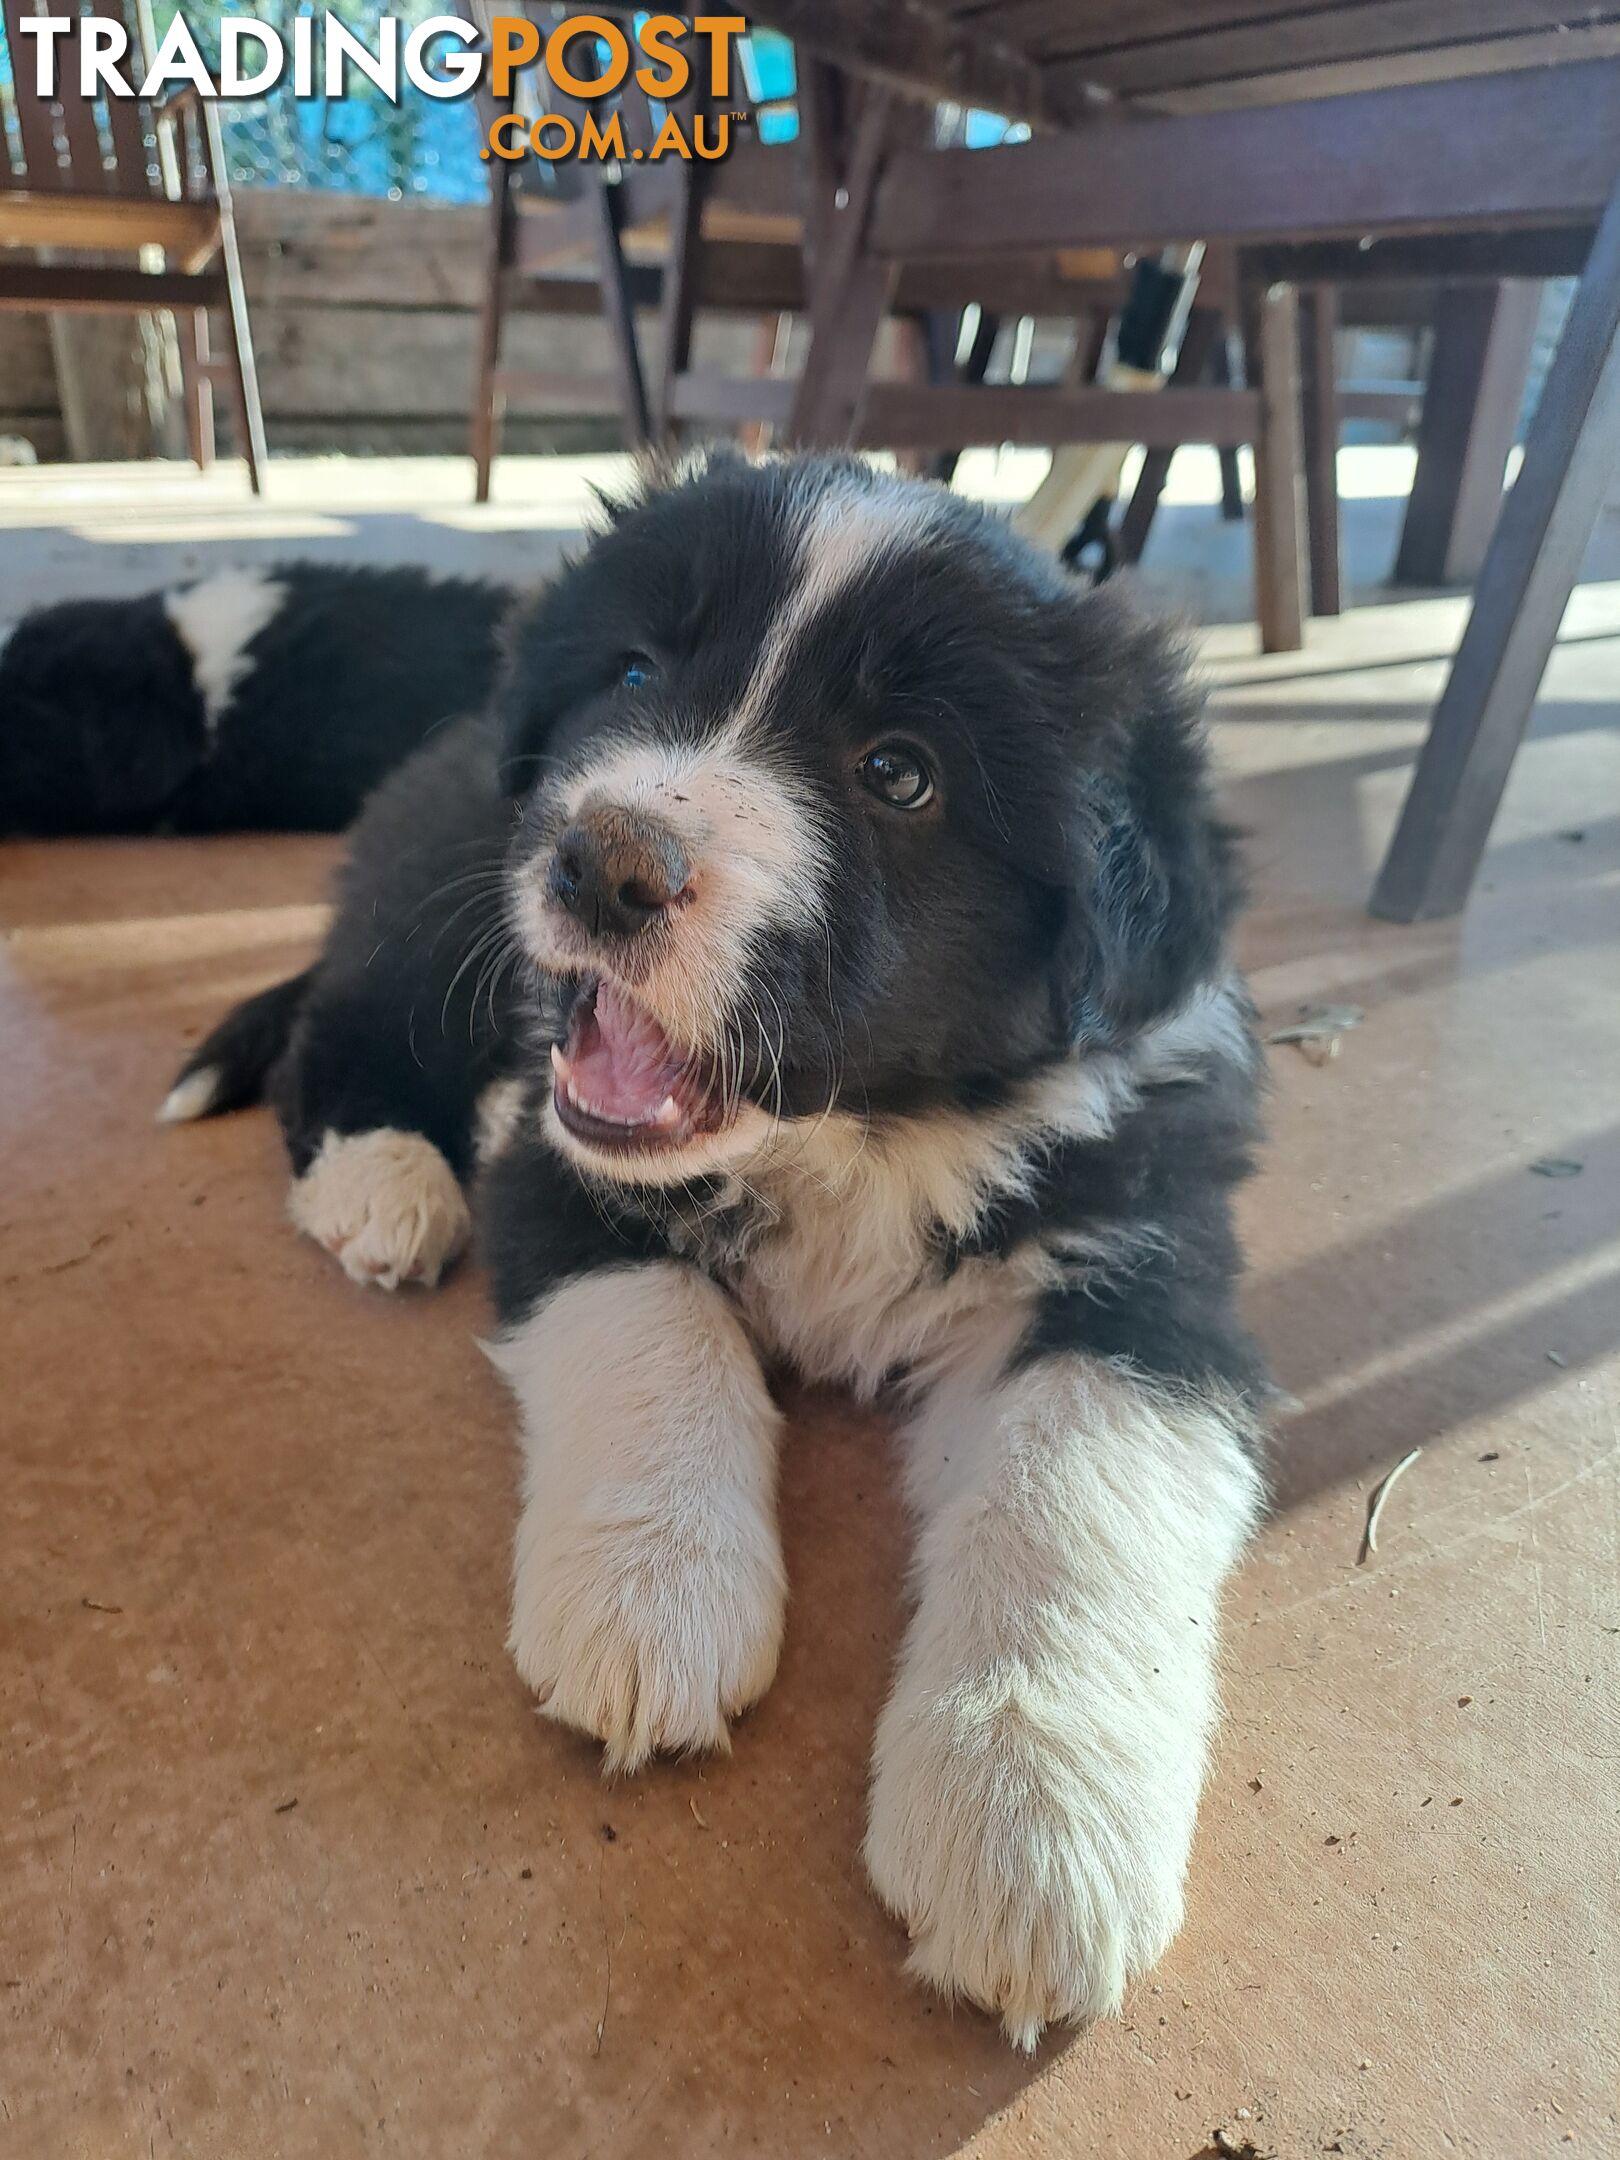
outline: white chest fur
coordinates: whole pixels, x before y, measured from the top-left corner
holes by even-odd
[[[1032,1082],[1002,1111],[971,1114],[949,1108],[872,1124],[844,1115],[783,1129],[738,1183],[763,1220],[724,1275],[761,1347],[811,1379],[836,1381],[868,1396],[893,1372],[934,1357],[968,1314],[1015,1316],[1052,1272],[1052,1258],[1033,1242],[1005,1258],[949,1260],[952,1243],[968,1239],[993,1200],[1027,1194],[1050,1150],[1065,1141],[1102,1138],[1138,1103],[1143,1086],[1184,1073],[1212,1054],[1251,1056],[1236,994],[1225,984],[1204,990],[1124,1052],[1077,1057]]]

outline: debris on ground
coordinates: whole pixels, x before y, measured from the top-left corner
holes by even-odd
[[[1371,1499],[1359,1564],[1365,1564],[1366,1560],[1377,1552],[1377,1531],[1384,1505],[1391,1490],[1399,1478],[1423,1453],[1421,1446],[1414,1448],[1393,1467],[1376,1489]]]
[[[1251,2135],[1222,2126],[1215,2128],[1210,2149],[1224,2160],[1273,2160],[1273,2154],[1256,2145]]]
[[[1532,1173],[1549,1179],[1569,1179],[1581,1176],[1585,1165],[1579,1160],[1561,1157],[1543,1157],[1532,1161],[1528,1166]]]
[[[1355,1004],[1312,1006],[1302,1006],[1296,1019],[1268,1033],[1264,1039],[1269,1046],[1294,1045],[1312,1063],[1322,1065],[1338,1055],[1343,1035],[1361,1023],[1365,1010]]]

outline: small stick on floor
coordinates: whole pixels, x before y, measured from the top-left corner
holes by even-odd
[[[1394,1466],[1375,1490],[1370,1503],[1362,1553],[1358,1564],[1365,1564],[1366,1559],[1377,1552],[1377,1529],[1386,1500],[1395,1483],[1423,1452],[1421,1446],[1414,1448]]]

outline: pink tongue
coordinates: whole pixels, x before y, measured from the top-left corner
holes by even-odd
[[[603,983],[596,997],[594,1024],[587,1021],[579,1047],[570,1060],[576,1092],[607,1117],[643,1123],[652,1119],[668,1096],[677,1089],[682,1065],[657,1023],[625,999],[613,985]]]

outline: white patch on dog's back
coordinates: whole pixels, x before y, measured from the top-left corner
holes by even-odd
[[[204,703],[209,732],[215,730],[249,664],[247,648],[278,611],[285,597],[285,584],[255,571],[232,570],[165,594],[163,604],[171,622],[192,656],[195,681]]]
[[[446,1158],[423,1135],[387,1127],[349,1136],[328,1131],[312,1164],[290,1189],[287,1209],[296,1227],[330,1250],[353,1281],[392,1290],[408,1280],[432,1286],[467,1241],[471,1218],[460,1186]]]

